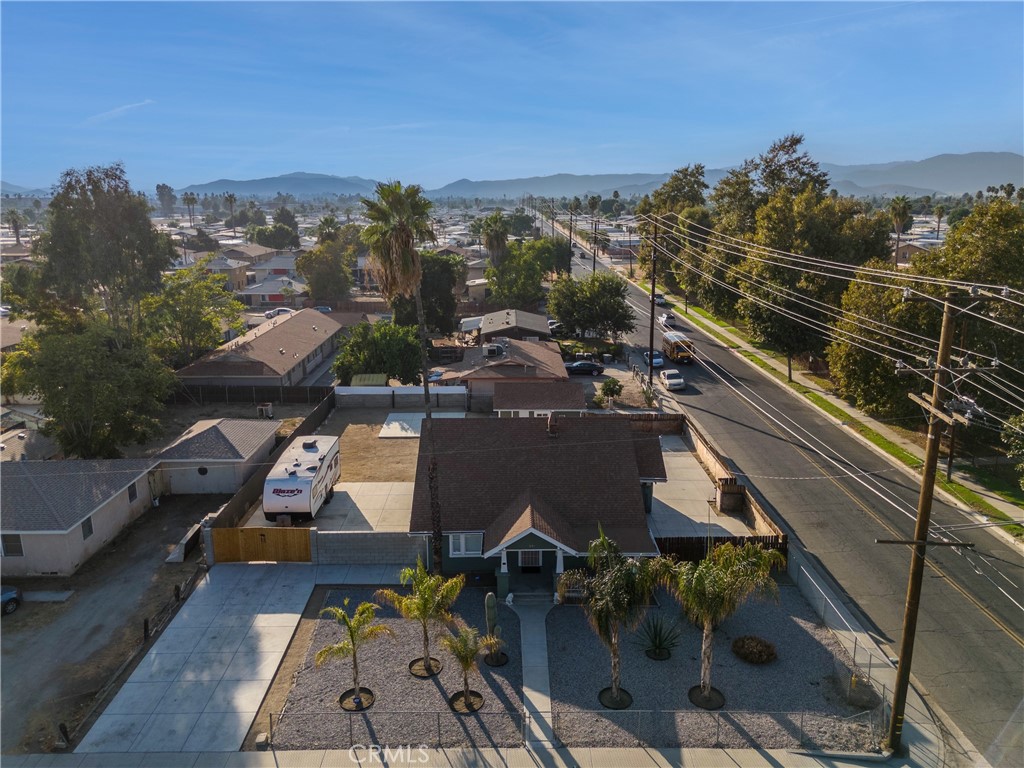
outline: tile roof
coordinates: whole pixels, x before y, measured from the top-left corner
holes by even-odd
[[[157,456],[162,460],[245,460],[273,436],[281,425],[281,421],[261,419],[215,419],[199,421],[187,430]]]
[[[494,383],[493,410],[525,410],[544,409],[567,410],[586,410],[586,400],[583,386],[578,382],[567,380],[552,380],[548,381],[524,382],[501,381]]]
[[[3,482],[0,488],[0,505],[3,511],[0,521],[0,530],[6,533],[68,532],[97,509],[134,482],[145,479],[147,472],[158,465],[156,459],[116,459],[112,460],[24,461],[4,463]]]
[[[657,551],[648,530],[638,470],[637,440],[652,439],[649,435],[635,435],[626,418],[555,418],[555,436],[549,436],[547,419],[435,419],[423,423],[409,532],[417,533],[431,531],[430,498],[427,476],[431,450],[436,458],[438,491],[444,531],[484,531],[483,551],[487,551],[532,527],[581,554],[598,535],[598,524],[629,553],[653,553]]]
[[[534,332],[546,338],[550,336],[550,330],[545,316],[513,309],[508,309],[484,315],[481,330],[481,335],[488,335],[505,332],[512,327]]]
[[[305,309],[291,314],[281,315],[258,326],[177,372],[180,378],[220,376],[283,376],[342,327],[328,316],[313,309]]]

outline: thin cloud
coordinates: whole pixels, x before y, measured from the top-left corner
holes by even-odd
[[[120,106],[106,112],[91,116],[85,119],[83,123],[91,125],[110,121],[119,117],[134,109],[156,103],[155,100],[147,99],[137,103],[128,104]]]

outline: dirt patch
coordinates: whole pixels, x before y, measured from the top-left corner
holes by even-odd
[[[392,409],[335,409],[322,426],[320,434],[341,434],[341,482],[414,482],[419,446],[419,439],[379,439],[379,433]]]
[[[50,751],[58,739],[57,723],[65,723],[72,733],[81,727],[98,696],[121,666],[143,645],[143,622],[147,617],[155,628],[157,616],[169,616],[174,609],[174,585],[180,585],[196,572],[198,551],[185,563],[163,562],[191,525],[226,502],[228,496],[182,496],[170,498],[135,521],[72,576],[9,579],[26,591],[73,591],[73,595],[63,603],[24,603],[16,613],[2,618],[3,677],[2,682],[2,751],[7,752]]]

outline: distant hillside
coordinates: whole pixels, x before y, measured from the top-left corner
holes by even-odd
[[[1024,156],[1007,152],[976,152],[963,154],[943,154],[919,161],[897,162],[881,164],[844,166],[822,163],[822,168],[828,171],[834,182],[848,181],[869,190],[868,194],[881,194],[874,191],[879,188],[890,189],[894,186],[922,191],[895,193],[913,195],[941,193],[956,195],[984,190],[989,186],[1011,182],[1018,186],[1024,183]],[[886,190],[885,194],[894,194]]]
[[[24,197],[49,197],[49,191],[42,189],[32,189],[13,184],[6,182],[0,181],[0,194],[13,196],[20,194]]]
[[[557,198],[598,194],[609,196],[617,189],[621,195],[630,196],[623,189],[655,189],[668,179],[669,174],[637,174],[572,175],[566,174],[505,180],[474,181],[462,179],[437,189],[426,191],[427,196],[436,199],[447,197],[480,198],[518,198],[529,193],[536,196]]]
[[[192,185],[175,191],[179,193],[192,192],[199,195],[206,194],[224,194],[230,191],[239,197],[273,197],[278,193],[291,194],[298,198],[331,195],[372,195],[376,182],[358,177],[342,177],[331,175],[299,172],[279,176],[248,180],[223,179],[203,184]]]
[[[911,198],[920,197],[927,195],[935,195],[937,190],[928,189],[898,184],[885,184],[868,187],[863,187],[851,181],[841,180],[837,181],[833,180],[832,185],[840,195],[858,197],[893,197],[899,195],[904,195]]]

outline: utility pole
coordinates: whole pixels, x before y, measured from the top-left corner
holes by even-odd
[[[929,425],[914,537],[896,679],[894,687],[891,718],[886,744],[895,754],[900,752],[906,702],[908,691],[924,569],[934,485],[936,477],[941,430],[945,415],[942,410],[943,393],[948,381],[954,314],[953,301],[958,295],[948,291],[943,300],[943,316],[931,400],[929,404],[911,394],[912,399],[924,405],[929,413]]]
[[[653,387],[654,334],[655,315],[656,277],[657,253],[658,223],[655,219],[653,234],[651,242],[652,246],[651,277],[650,302],[649,342],[648,359],[648,386]]]
[[[596,218],[592,217],[592,231],[593,235],[591,240],[592,256],[592,272],[596,272],[596,265],[597,243],[596,237],[597,227],[597,222]]]

